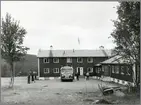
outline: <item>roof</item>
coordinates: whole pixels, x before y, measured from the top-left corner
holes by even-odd
[[[71,50],[39,50],[37,57],[104,57],[111,56],[111,50],[105,50],[106,54],[101,50],[73,50],[75,51]]]
[[[123,64],[128,63],[125,61],[128,61],[124,59],[120,56],[118,55],[116,56],[115,56],[109,59],[102,62],[100,63],[103,64]]]
[[[62,69],[74,69],[70,66],[64,66],[62,67],[60,68]]]

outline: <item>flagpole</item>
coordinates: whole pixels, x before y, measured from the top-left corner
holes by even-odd
[[[78,36],[78,40],[79,50],[80,48],[80,40]]]

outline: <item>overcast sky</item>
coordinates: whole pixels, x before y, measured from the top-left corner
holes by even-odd
[[[38,50],[41,49],[49,49],[51,44],[52,46],[53,44],[53,49],[99,49],[99,46],[103,45],[106,49],[110,49],[114,47],[115,46],[112,41],[113,40],[112,38],[108,38],[113,30],[114,28],[112,20],[118,19],[117,18],[116,8],[112,8],[117,6],[119,2],[101,2],[103,1],[97,2],[81,2],[83,1],[79,2],[65,1],[67,2],[59,1],[26,1],[1,1],[1,13],[2,17],[5,17],[6,12],[10,13],[14,19],[19,20],[20,20],[20,25],[24,27],[27,31],[28,32],[24,40],[24,45],[30,48],[31,49],[27,52],[30,54],[37,54]],[[80,41],[80,44],[78,43],[78,37]]]

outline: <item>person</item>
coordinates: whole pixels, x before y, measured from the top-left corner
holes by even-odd
[[[29,85],[30,83],[30,73],[28,73],[27,82]]]
[[[32,79],[32,82],[35,82],[34,77],[34,73],[32,71],[31,75]]]
[[[37,80],[37,72],[35,72],[35,80]]]
[[[77,71],[76,76],[77,80],[79,80],[79,73]]]
[[[84,80],[86,77],[86,73],[84,71]]]
[[[86,75],[86,80],[89,80],[89,72],[87,72]]]

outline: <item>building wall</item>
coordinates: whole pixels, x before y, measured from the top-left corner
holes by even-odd
[[[60,72],[58,73],[53,73],[53,68],[59,68],[59,70],[60,70],[61,67],[62,66],[67,66],[65,65],[72,66],[74,69],[75,74],[76,72],[77,67],[83,67],[83,73],[84,73],[86,72],[88,67],[92,67],[93,69],[93,73],[90,73],[91,77],[92,76],[95,74],[95,70],[94,65],[107,59],[109,58],[107,57],[93,57],[93,63],[88,63],[87,61],[87,57],[83,57],[83,63],[77,63],[77,57],[73,57],[72,59],[72,63],[67,63],[67,58],[63,57],[61,58],[59,58],[59,63],[53,63],[53,58],[50,58],[49,57],[50,61],[49,63],[45,63],[43,62],[43,58],[39,58],[39,64],[38,66],[40,70],[39,69],[40,73],[39,72],[41,78],[42,77],[56,77],[60,76]],[[43,69],[45,68],[49,68],[50,69],[50,73],[45,74]]]
[[[102,66],[95,66],[95,75],[93,76],[101,77],[101,74],[102,76],[104,72],[102,70]]]
[[[129,68],[129,65],[125,64],[112,64],[108,65],[110,64],[104,64],[106,65],[102,65],[102,67],[105,66],[109,66],[109,69],[104,69],[104,72],[108,73],[106,72],[108,72],[110,77],[117,79],[126,81],[133,82],[133,77],[132,79],[133,75],[132,65],[129,70],[130,75],[127,74],[127,67],[126,69],[127,65]],[[113,74],[112,69],[116,70],[114,69],[117,69],[115,67],[119,66],[117,67],[119,67],[119,73],[115,73],[115,71]],[[121,74],[121,66],[124,67],[124,74]],[[113,66],[114,68],[111,67]]]

